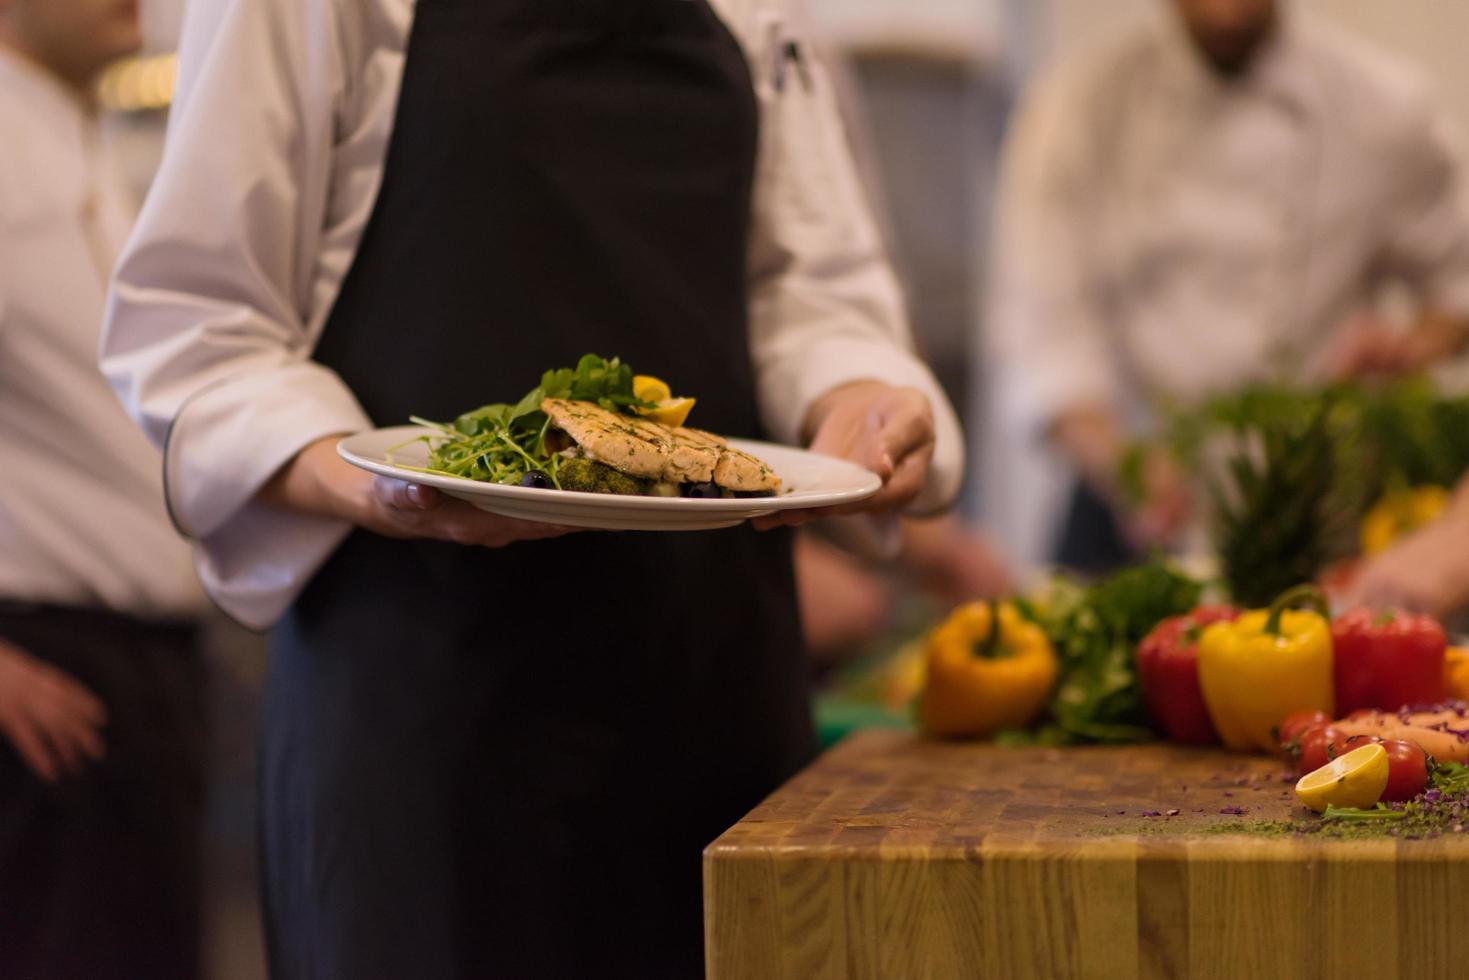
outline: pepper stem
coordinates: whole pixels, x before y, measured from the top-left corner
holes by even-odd
[[[1326,619],[1330,619],[1330,611],[1324,596],[1318,588],[1311,584],[1303,584],[1288,590],[1280,595],[1269,608],[1269,612],[1264,629],[1266,633],[1276,636],[1280,636],[1281,620],[1285,610],[1304,604],[1308,606]]]
[[[991,620],[990,627],[985,637],[982,641],[977,651],[978,656],[985,659],[994,659],[999,652],[1001,644],[1000,609],[996,601],[992,599],[986,599],[985,604],[990,613]]]

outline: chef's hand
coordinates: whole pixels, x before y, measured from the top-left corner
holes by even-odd
[[[868,500],[844,507],[789,511],[751,521],[759,531],[783,525],[799,525],[823,517],[865,512],[878,513],[897,511],[912,501],[924,486],[934,449],[935,429],[932,408],[925,394],[915,389],[894,387],[877,381],[860,381],[838,387],[819,398],[810,411],[805,429],[811,451],[855,462],[880,476],[884,486]]]
[[[1367,561],[1357,574],[1342,603],[1343,608],[1362,606],[1377,609],[1403,609],[1441,618],[1469,606],[1469,542],[1448,540],[1441,527],[1431,525],[1415,532],[1383,553]]]
[[[499,517],[447,496],[428,486],[373,475],[341,460],[335,449],[340,437],[332,436],[308,445],[267,484],[260,494],[261,501],[283,509],[347,521],[384,536],[402,539],[435,539],[471,546],[498,548],[520,541],[559,537],[575,529]]]
[[[1392,377],[1418,372],[1452,356],[1464,348],[1469,332],[1462,318],[1430,311],[1423,314],[1416,325],[1406,330],[1391,325],[1376,317],[1364,316],[1355,319],[1328,356],[1326,366],[1330,376],[1342,379],[1370,377]]]
[[[1013,580],[1002,552],[989,538],[951,514],[936,518],[904,519],[902,548],[897,559],[900,566],[921,585],[924,590],[948,607],[983,598],[997,598],[1011,591]]]
[[[0,640],[0,732],[11,742],[20,758],[36,776],[48,783],[56,783],[63,775],[81,772],[88,760],[101,760],[106,752],[100,731],[107,719],[106,708],[96,696],[71,676]]]
[[[1360,605],[1378,609],[1401,608],[1441,618],[1469,607],[1469,480],[1460,485],[1448,510],[1437,520],[1413,532],[1363,564],[1345,591],[1341,604],[1346,608]]]

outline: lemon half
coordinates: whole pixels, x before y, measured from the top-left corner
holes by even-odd
[[[640,375],[633,378],[633,393],[640,401],[653,403],[655,407],[648,409],[634,409],[642,416],[656,422],[672,427],[683,426],[697,401],[692,398],[673,398],[669,384],[656,377]]]
[[[657,401],[654,408],[641,410],[640,414],[651,420],[675,428],[684,425],[695,404],[696,400],[692,398],[672,398]]]
[[[668,384],[655,376],[636,375],[633,380],[633,392],[636,398],[645,402],[661,402],[672,398],[672,393]]]
[[[1294,791],[1304,805],[1317,812],[1324,812],[1329,805],[1341,807],[1370,808],[1378,802],[1387,785],[1389,770],[1387,754],[1382,745],[1373,743],[1350,751],[1300,779]]]

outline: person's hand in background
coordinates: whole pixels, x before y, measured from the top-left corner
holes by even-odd
[[[786,524],[799,525],[822,517],[858,513],[886,513],[900,510],[920,494],[927,476],[934,449],[935,427],[932,407],[924,394],[916,389],[898,388],[877,381],[860,381],[838,387],[817,400],[808,416],[805,431],[810,451],[855,462],[882,477],[883,489],[866,501],[845,507],[785,512],[752,521],[755,527],[762,530]]]
[[[1091,489],[1111,506],[1122,534],[1136,550],[1143,552],[1175,545],[1193,517],[1194,505],[1188,479],[1170,453],[1158,446],[1138,449],[1130,488],[1123,473],[1129,450],[1124,428],[1111,409],[1098,405],[1081,405],[1060,415],[1050,429],[1052,441],[1074,464]]]
[[[1194,514],[1194,500],[1189,481],[1174,457],[1164,450],[1155,447],[1143,450],[1139,478],[1141,495],[1139,500],[1122,504],[1122,531],[1134,547],[1143,552],[1176,544]]]
[[[23,762],[38,777],[48,783],[57,783],[63,776],[78,774],[89,761],[102,760],[106,750],[101,731],[107,720],[106,708],[92,692],[67,674],[0,639],[0,733],[8,739]]]
[[[1395,377],[1422,371],[1461,352],[1469,338],[1469,326],[1462,318],[1430,311],[1422,315],[1416,324],[1406,329],[1390,324],[1375,316],[1366,315],[1355,317],[1328,354],[1326,366],[1329,376],[1339,379]]]
[[[306,447],[271,480],[260,494],[261,501],[280,508],[349,522],[387,537],[403,539],[434,539],[472,546],[499,548],[516,542],[563,536],[574,529],[510,519],[485,512],[467,503],[447,497],[434,488],[372,475],[342,460],[336,450],[337,437],[328,437]]]
[[[1380,554],[1367,560],[1356,573],[1341,599],[1344,609],[1359,605],[1384,610],[1400,608],[1442,618],[1469,608],[1469,481],[1464,481],[1456,493],[1454,501],[1442,517],[1408,535]]]
[[[951,514],[940,518],[903,520],[903,547],[897,561],[919,587],[946,606],[956,606],[976,599],[1000,597],[1010,591],[1013,583],[1004,559],[999,550],[987,537]]]

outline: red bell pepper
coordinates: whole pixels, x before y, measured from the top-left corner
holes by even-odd
[[[1342,718],[1359,709],[1394,711],[1405,706],[1433,704],[1444,700],[1446,635],[1441,625],[1430,617],[1399,613],[1380,615],[1368,609],[1354,609],[1336,618],[1332,627],[1336,708]]]
[[[1198,680],[1197,657],[1197,641],[1203,629],[1213,622],[1237,619],[1238,610],[1224,606],[1203,606],[1189,613],[1162,621],[1140,643],[1137,656],[1138,670],[1143,695],[1156,726],[1168,740],[1188,744],[1215,744],[1218,738],[1203,698]]]

